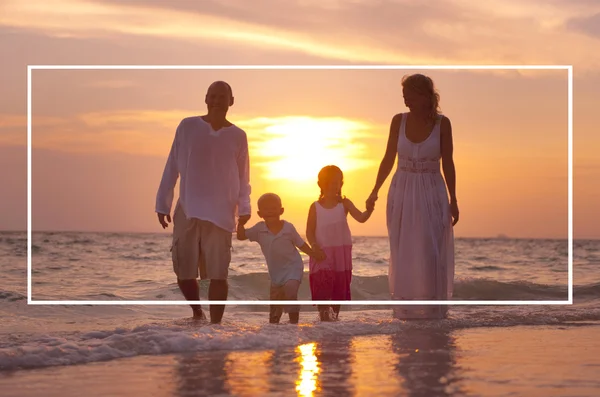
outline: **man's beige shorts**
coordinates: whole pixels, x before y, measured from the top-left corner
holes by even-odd
[[[171,249],[173,264],[173,269],[179,280],[197,279],[199,275],[201,279],[227,280],[231,258],[232,233],[215,225],[211,222],[194,218],[187,218],[183,208],[177,203],[173,217],[173,241]]]

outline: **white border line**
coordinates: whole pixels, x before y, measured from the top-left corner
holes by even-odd
[[[573,65],[568,65],[27,65],[27,134],[28,146],[27,153],[28,175],[27,187],[28,223],[27,262],[28,267],[27,302],[32,305],[186,305],[193,304],[230,305],[265,305],[269,304],[306,305],[328,304],[365,306],[374,305],[394,306],[401,305],[556,305],[573,304]],[[32,70],[420,70],[567,70],[568,74],[568,301],[494,301],[486,300],[406,301],[395,300],[383,301],[273,301],[269,300],[213,301],[202,300],[198,301],[97,301],[69,300],[65,301],[45,300],[32,301],[32,121]]]
[[[139,301],[107,300],[95,301],[71,300],[67,301],[55,300],[35,300],[31,304],[40,305],[186,305],[193,304],[216,305],[265,305],[269,304],[280,305],[345,305],[360,306],[381,305],[386,306],[409,305],[514,305],[566,305],[568,301],[519,301],[469,300],[447,301],[434,301],[430,300],[424,301],[405,301],[393,300],[363,301],[358,300],[352,301],[291,301],[279,300],[275,301],[267,300],[246,300],[210,301],[206,300],[194,301]]]
[[[32,304],[32,226],[32,145],[32,90],[31,77],[32,69],[30,65],[27,68],[27,140],[28,144],[27,151],[27,228],[27,249],[28,263],[27,272],[28,276],[27,281],[27,298],[28,304]]]
[[[428,70],[569,70],[573,65],[28,65],[28,68],[43,70],[415,70],[419,69]]]
[[[573,217],[573,133],[573,67],[572,65],[568,67],[568,298],[569,304],[573,304],[573,291],[574,287],[573,272],[574,274],[573,265],[574,258],[573,247],[574,234]]]

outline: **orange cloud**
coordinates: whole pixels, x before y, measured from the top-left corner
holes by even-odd
[[[0,25],[41,30],[53,34],[105,36],[117,33],[180,39],[197,39],[222,40],[270,48],[298,51],[331,59],[342,59],[357,62],[366,62],[385,59],[394,63],[413,63],[417,61],[408,54],[401,51],[392,52],[376,46],[364,46],[347,43],[327,43],[322,40],[311,38],[309,34],[298,32],[288,32],[281,30],[215,16],[194,14],[175,10],[138,7],[134,6],[104,4],[90,1],[60,0],[50,3],[40,0],[33,0],[25,2],[10,0],[4,5],[5,12],[0,15]],[[441,61],[436,57],[429,57],[428,62]]]
[[[98,1],[57,0],[53,2],[6,0],[0,18],[0,25],[43,31],[51,35],[86,37],[113,37],[124,34],[178,40],[203,40],[207,43],[221,42],[307,54],[325,59],[351,62],[397,64],[577,64],[581,70],[599,70],[600,56],[595,50],[595,39],[568,28],[568,21],[586,12],[558,1],[541,7],[536,0],[533,4],[513,1],[499,2],[493,7],[464,0],[449,2],[436,2],[435,6],[409,3],[328,2],[323,5],[290,3],[254,4],[223,5],[207,4],[198,5],[157,1],[151,3]],[[273,7],[281,12],[271,12]]]

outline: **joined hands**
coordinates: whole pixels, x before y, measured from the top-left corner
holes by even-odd
[[[238,226],[243,226],[250,220],[251,216],[252,215],[241,215],[243,216],[239,216],[238,221]]]
[[[366,201],[366,203],[365,203],[367,211],[372,212],[373,212],[375,207],[375,203],[377,200],[378,199],[377,192],[372,192]]]

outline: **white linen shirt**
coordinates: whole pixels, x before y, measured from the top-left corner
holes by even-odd
[[[301,282],[303,277],[304,267],[303,261],[297,247],[303,246],[305,242],[291,223],[283,220],[283,227],[279,233],[274,234],[269,230],[263,220],[245,231],[246,236],[249,240],[258,242],[265,257],[271,282],[276,285],[281,285],[290,280],[297,280]]]
[[[245,131],[234,125],[228,126],[215,131],[209,123],[203,120],[200,115],[183,119],[177,128],[156,198],[156,213],[171,214],[176,182],[181,177],[179,188],[179,202],[187,218],[195,218],[211,222],[217,226],[234,233],[235,229],[235,215],[249,215],[251,211],[250,198],[248,141]]]

